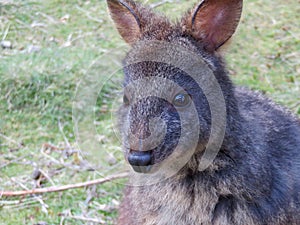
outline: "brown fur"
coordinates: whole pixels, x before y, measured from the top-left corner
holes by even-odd
[[[181,21],[173,24],[164,17],[155,13],[151,9],[129,0],[120,1],[116,0],[107,0],[109,9],[113,19],[121,35],[132,47],[124,62],[125,86],[136,79],[154,76],[168,78],[182,83],[189,82],[185,75],[177,77],[171,75],[179,72],[171,66],[162,63],[142,62],[134,65],[126,66],[126,62],[142,54],[150,54],[152,48],[147,46],[141,50],[136,47],[140,42],[147,40],[162,40],[183,46],[199,56],[213,72],[222,90],[226,104],[226,131],[224,140],[221,148],[213,163],[205,171],[199,171],[198,167],[206,145],[210,129],[210,112],[209,107],[203,95],[198,91],[191,93],[199,113],[200,126],[201,130],[199,140],[198,148],[186,164],[175,175],[155,184],[142,186],[127,186],[124,193],[124,198],[119,211],[118,225],[125,225],[295,225],[300,224],[300,121],[285,110],[261,95],[243,88],[234,87],[229,78],[224,67],[223,62],[218,53],[219,47],[226,43],[234,32],[241,14],[242,0],[205,0],[184,16]],[[130,126],[142,139],[149,130],[148,125],[145,121],[156,111],[168,112],[164,105],[159,105],[156,101],[144,100],[139,107],[124,104],[119,111],[120,130],[125,141],[132,137],[127,136],[125,131]],[[164,147],[167,151],[155,150],[153,155],[155,163],[166,160],[173,150],[169,146],[173,139],[167,139]],[[149,150],[146,145],[140,147],[137,141],[132,146],[142,151]],[[166,112],[168,121],[176,123],[176,118]],[[131,149],[124,147],[125,156],[126,160]],[[188,121],[186,126],[190,127],[194,126],[194,121]],[[154,88],[165,84],[154,83]],[[160,133],[158,124],[154,132]],[[186,108],[185,115],[189,118],[189,112]],[[176,133],[176,128],[172,128],[170,132]],[[135,90],[137,95],[143,90]],[[132,107],[131,113],[128,107]],[[185,140],[188,146],[189,140]],[[187,89],[192,85],[188,84]]]

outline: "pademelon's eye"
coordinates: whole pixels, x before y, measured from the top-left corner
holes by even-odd
[[[176,107],[183,107],[188,105],[190,101],[190,96],[188,94],[182,93],[178,93],[173,99],[172,104]]]
[[[123,97],[123,102],[125,105],[129,105],[130,103],[130,102],[126,94],[124,94]]]

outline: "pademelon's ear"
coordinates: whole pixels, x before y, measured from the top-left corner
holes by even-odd
[[[140,38],[141,34],[140,21],[136,10],[137,10],[136,6],[134,2],[129,0],[107,0],[108,8],[111,16],[119,32],[122,37],[127,43],[132,44]]]
[[[204,0],[198,5],[189,13],[182,20],[182,25],[187,32],[191,35],[198,41],[203,42],[205,47],[208,51],[215,51],[224,44],[228,41],[235,31],[238,25],[241,16],[242,10],[242,0]]]

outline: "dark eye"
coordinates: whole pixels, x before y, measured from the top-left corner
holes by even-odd
[[[123,102],[125,105],[129,105],[129,103],[130,103],[128,98],[124,93],[123,98]]]
[[[188,105],[188,104],[190,101],[190,96],[188,94],[182,93],[177,94],[173,99],[173,102],[172,102],[175,107],[183,107],[187,105]]]

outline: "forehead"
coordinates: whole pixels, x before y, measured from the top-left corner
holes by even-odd
[[[143,61],[135,63],[124,66],[124,72],[125,78],[129,79],[130,81],[150,77],[159,77],[169,79],[171,79],[181,74],[185,74],[185,72],[181,70],[174,65],[168,64],[163,62],[147,61]]]
[[[163,63],[157,62],[151,62],[141,62],[129,65],[124,68],[125,80],[124,84],[125,88],[125,92],[139,94],[147,96],[155,94],[164,95],[172,94],[173,91],[179,91],[184,89],[183,84],[187,82],[190,78],[182,71],[174,66]]]
[[[123,61],[125,77],[125,82],[152,76],[162,77],[170,79],[176,78],[180,75],[184,74],[194,78],[211,72],[212,68],[214,68],[214,62],[199,48],[197,48],[187,40],[181,38],[171,42],[161,41],[142,41],[133,46]]]
[[[185,72],[171,65],[155,62],[140,62],[142,63],[133,64],[125,68],[125,74],[124,93],[132,98],[136,98],[141,99],[146,98],[149,96],[156,96],[160,98],[167,99],[171,98],[180,92],[188,93],[188,94],[192,95],[203,93],[202,87],[206,85],[204,81],[200,83],[191,76]]]

